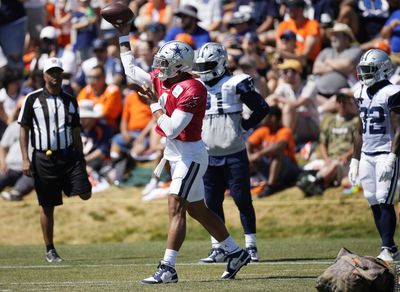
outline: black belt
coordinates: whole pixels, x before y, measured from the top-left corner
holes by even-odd
[[[362,152],[366,155],[371,156],[376,156],[384,154],[388,154],[391,152],[385,151],[381,151],[377,152],[371,152],[373,153],[369,152]]]
[[[235,111],[237,112],[232,112],[224,113],[226,112],[220,113],[206,114],[205,117],[205,119],[210,118],[217,117],[225,115],[225,116],[227,115],[240,114],[243,112],[239,111]]]

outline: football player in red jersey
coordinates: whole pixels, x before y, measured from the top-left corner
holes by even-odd
[[[156,131],[167,139],[162,161],[156,168],[155,173],[159,175],[167,160],[170,164],[172,181],[168,198],[169,214],[170,218],[166,250],[163,259],[154,275],[141,281],[146,284],[177,283],[178,278],[175,268],[177,254],[184,240],[186,231],[186,211],[204,227],[221,245],[228,255],[228,266],[220,278],[224,279],[233,279],[242,266],[247,265],[250,261],[250,256],[246,251],[239,247],[229,234],[223,221],[204,204],[204,189],[203,176],[208,166],[208,155],[204,144],[201,138],[201,130],[206,107],[207,90],[201,82],[192,77],[190,73],[193,65],[194,53],[192,48],[183,42],[175,41],[168,42],[161,46],[154,58],[153,71],[149,74],[136,65],[136,61],[132,55],[129,42],[129,24],[118,25],[121,57],[125,72],[129,79],[144,89],[140,94],[147,98],[157,124]]]

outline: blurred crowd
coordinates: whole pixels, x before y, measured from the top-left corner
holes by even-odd
[[[400,84],[400,62],[400,2],[394,0],[158,0],[119,1],[129,6],[136,16],[131,28],[131,47],[141,68],[150,72],[154,54],[162,43],[175,39],[187,43],[195,49],[210,41],[222,43],[229,53],[227,68],[234,74],[243,73],[250,75],[255,81],[256,90],[263,96],[271,107],[271,112],[258,128],[248,132],[248,151],[253,175],[252,184],[254,193],[260,197],[268,196],[286,187],[297,184],[307,195],[322,194],[327,187],[342,185],[348,193],[353,191],[346,177],[351,156],[357,109],[352,97],[357,85],[356,66],[363,52],[371,48],[379,48],[390,54],[396,69],[391,79],[391,83]],[[24,96],[44,86],[42,72],[45,60],[50,57],[60,57],[64,67],[63,88],[79,100],[85,157],[94,191],[106,189],[111,183],[120,187],[138,160],[159,160],[164,143],[153,130],[154,123],[150,109],[137,93],[138,88],[126,78],[120,59],[117,33],[111,24],[101,18],[99,11],[114,0],[1,0],[0,5],[0,135],[0,190],[5,200],[19,200],[33,188],[29,178],[23,176],[16,154],[18,139],[15,121]],[[159,183],[153,177],[143,194],[148,195]],[[243,115],[249,115],[249,109],[244,109]]]

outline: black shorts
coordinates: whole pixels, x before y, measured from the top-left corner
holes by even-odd
[[[86,164],[84,158],[76,151],[71,147],[65,150],[55,151],[51,156],[47,156],[44,152],[34,150],[32,157],[32,171],[34,179],[35,187],[39,203],[42,207],[50,207],[60,205],[62,205],[62,191],[68,196],[84,194],[91,192],[91,185],[88,179],[88,175],[86,171]]]

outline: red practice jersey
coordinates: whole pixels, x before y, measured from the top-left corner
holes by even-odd
[[[167,83],[160,80],[155,76],[156,72],[152,72],[151,77],[155,90],[159,97],[161,105],[164,105],[166,115],[170,117],[175,109],[194,114],[190,122],[187,126],[175,139],[183,141],[196,141],[201,140],[201,130],[206,108],[207,91],[204,85],[199,81],[193,78],[189,74],[186,80],[176,83],[171,86]],[[166,136],[160,127],[157,125],[156,130],[161,136]]]

